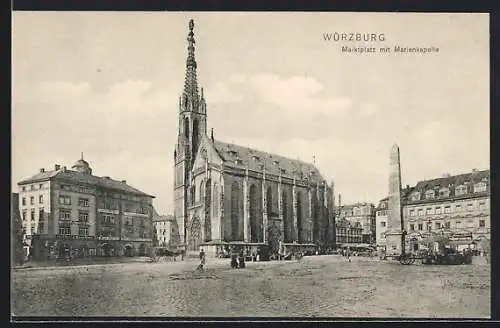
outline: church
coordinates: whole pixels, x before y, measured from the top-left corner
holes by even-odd
[[[281,245],[291,245],[305,249],[334,246],[335,241],[333,207],[333,181],[330,186],[313,164],[221,141],[214,139],[213,128],[209,136],[207,132],[207,106],[202,89],[198,88],[195,54],[194,21],[189,20],[188,51],[184,89],[179,100],[178,135],[174,153],[174,214],[179,228],[180,242],[185,245],[187,252],[198,252],[202,247],[208,256],[217,256],[227,245],[236,244],[241,245],[247,249],[258,248],[265,248],[272,254],[277,254]]]

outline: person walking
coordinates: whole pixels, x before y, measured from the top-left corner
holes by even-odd
[[[201,249],[199,255],[200,263],[198,267],[199,270],[203,271],[204,269],[205,262],[206,260],[205,253],[203,249]]]

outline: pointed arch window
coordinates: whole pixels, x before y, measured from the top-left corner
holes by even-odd
[[[297,238],[299,242],[303,241],[304,237],[303,232],[303,205],[302,194],[301,192],[297,192],[296,197],[296,202],[297,222]]]
[[[250,224],[251,242],[263,242],[263,220],[261,208],[260,203],[261,205],[261,199],[260,194],[257,187],[253,184],[252,184],[249,191],[250,209]]]
[[[213,196],[213,215],[214,217],[218,217],[219,215],[219,187],[217,183],[214,183],[212,192]]]
[[[242,215],[242,196],[241,194],[242,190],[239,185],[237,181],[234,181],[231,187],[231,216],[230,220],[231,232],[231,240],[240,240],[242,236],[241,237],[240,230],[240,223]]]
[[[190,201],[191,205],[194,205],[195,201],[196,193],[196,189],[195,185],[192,185],[190,189]]]
[[[187,138],[189,138],[189,118],[185,117],[183,121],[184,127],[184,136]]]
[[[205,182],[203,179],[200,183],[199,190],[199,196],[198,200],[199,202],[203,202],[205,199]]]
[[[273,204],[273,200],[272,189],[270,185],[267,189],[266,194],[266,211],[269,218],[272,214]]]

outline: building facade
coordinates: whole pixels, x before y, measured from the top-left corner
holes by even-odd
[[[385,247],[386,243],[386,234],[388,227],[388,198],[383,198],[379,203],[376,209],[376,220],[375,224],[376,230],[376,247]]]
[[[70,254],[75,257],[100,256],[142,255],[147,253],[152,241],[152,196],[142,192],[128,185],[125,180],[119,181],[106,177],[99,177],[92,174],[92,170],[83,157],[73,165],[71,170],[56,164],[53,170],[40,169],[39,173],[18,183],[21,215],[26,237],[35,253],[33,257],[40,258],[64,257]]]
[[[338,219],[345,219],[350,222],[354,224],[355,223],[362,228],[362,243],[371,244],[375,244],[376,240],[375,235],[376,232],[375,225],[376,212],[374,204],[363,202],[365,203],[357,203],[350,205],[341,205],[338,210]]]
[[[349,244],[359,244],[363,243],[363,228],[359,222],[354,221],[352,222],[344,218],[337,218],[335,221],[335,226],[336,242],[338,246]]]
[[[476,245],[480,246],[484,242],[490,240],[490,170],[481,171],[473,170],[472,172],[453,176],[446,176],[430,180],[419,181],[413,188],[407,188],[403,202],[403,214],[405,226],[410,243],[415,250],[418,246],[410,241],[416,241],[432,233],[447,235],[460,246],[465,247]]]
[[[435,234],[446,236],[457,245],[457,248],[468,247],[481,249],[488,245],[490,240],[490,170],[481,171],[473,170],[472,172],[453,176],[448,175],[435,179],[420,181],[414,187],[406,186],[401,193],[403,222],[405,231],[407,232],[406,239],[407,250],[416,250],[420,247],[419,242]],[[387,201],[383,198],[380,202],[377,212],[377,221],[383,222],[386,213],[384,205]],[[377,236],[382,236],[385,232],[383,227],[377,222]],[[382,238],[379,243],[384,243]]]
[[[298,245],[315,243],[319,245],[333,244],[335,237],[332,211],[333,201],[332,189],[313,164],[291,159],[257,150],[215,140],[212,129],[211,135],[207,136],[207,108],[202,88],[198,93],[197,68],[194,52],[194,24],[191,19],[189,26],[187,63],[184,90],[179,100],[178,123],[178,137],[174,153],[174,212],[179,228],[181,242],[185,243],[188,251],[197,252],[203,243],[207,255],[217,252],[219,247],[226,242],[239,242],[244,245],[259,245],[270,248],[271,253],[278,253],[279,243],[290,243],[294,242]]]
[[[153,218],[153,225],[156,232],[156,241],[158,246],[163,247],[175,246],[179,244],[179,233],[177,223],[173,215],[160,215],[155,211]]]

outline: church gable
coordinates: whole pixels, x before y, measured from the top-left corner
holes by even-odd
[[[198,150],[194,163],[193,168],[193,172],[200,168],[205,168],[206,163],[206,159],[208,159],[208,163],[210,163],[218,165],[222,165],[222,160],[210,139],[207,137],[203,137]]]

